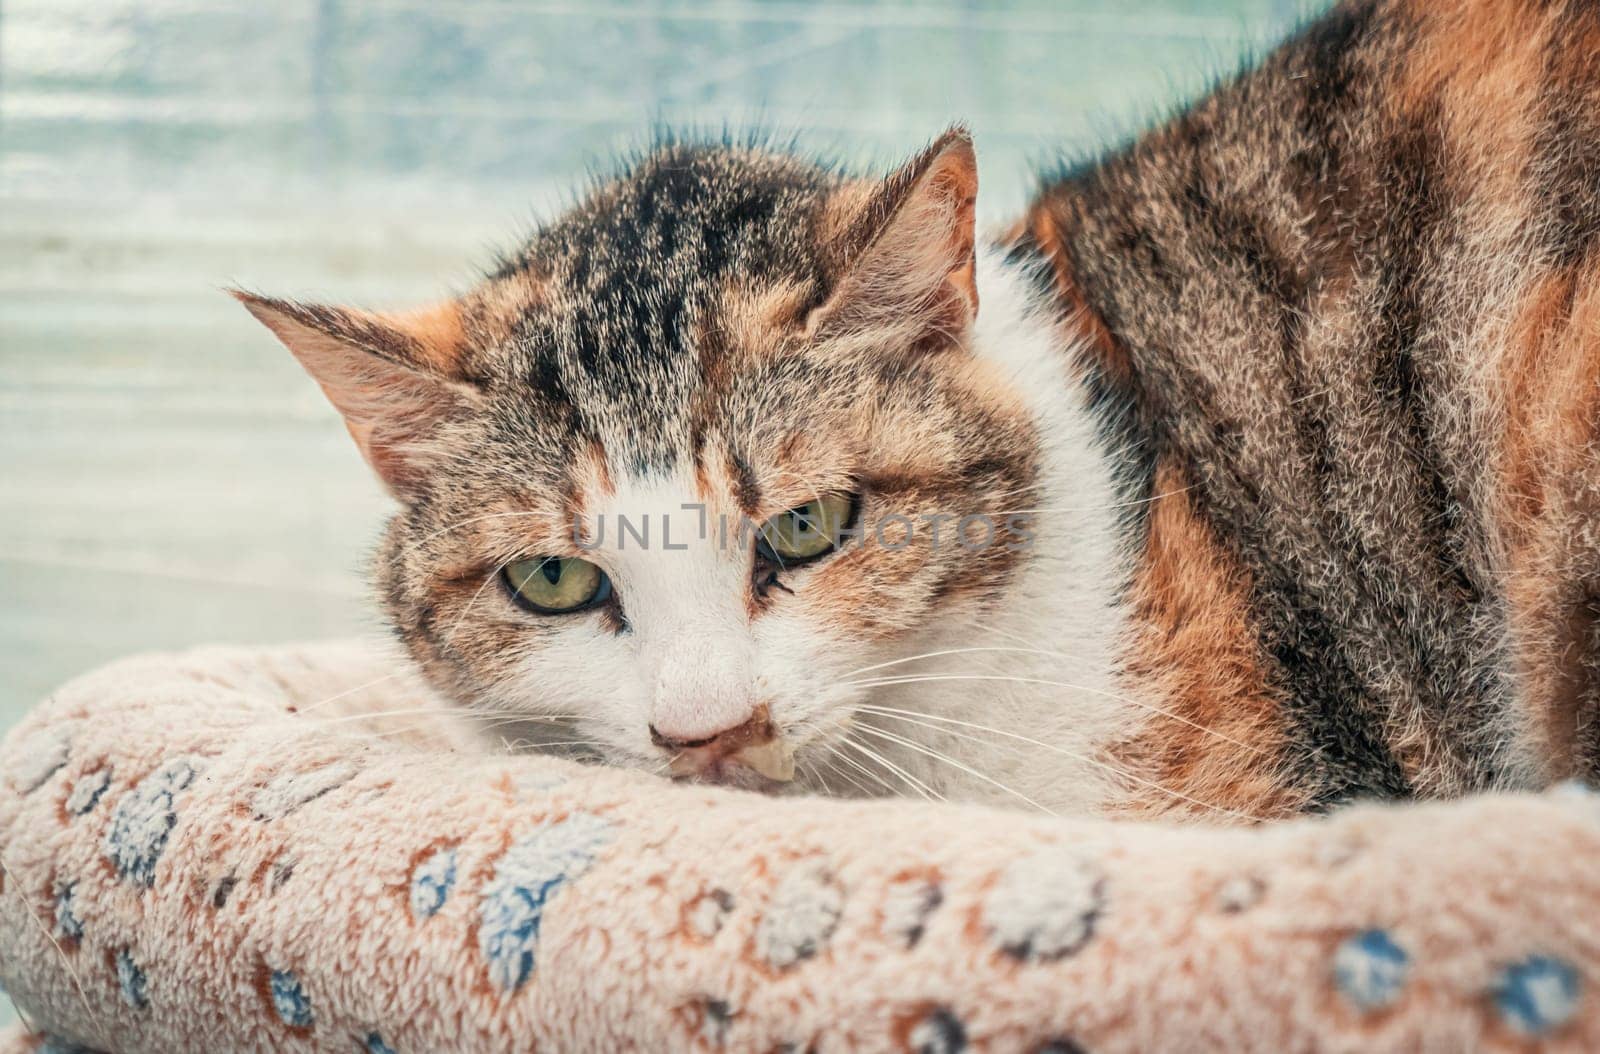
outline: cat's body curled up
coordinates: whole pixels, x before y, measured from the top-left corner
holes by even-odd
[[[976,158],[966,133],[953,130],[885,180],[859,179],[759,145],[662,144],[549,224],[466,296],[400,315],[240,296],[316,376],[400,505],[376,560],[379,590],[395,627],[433,683],[524,744],[757,789],[923,795],[1081,811],[1263,818],[1369,796],[1432,796],[1600,773],[1600,12],[1579,0],[1343,3],[1249,71],[1133,145],[1046,182],[1028,214],[992,243],[975,234]]]

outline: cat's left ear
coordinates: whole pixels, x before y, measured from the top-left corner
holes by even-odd
[[[953,127],[878,185],[846,187],[833,205],[836,231],[831,233],[827,252],[837,276],[827,299],[807,319],[808,330],[822,337],[858,332],[904,329],[908,343],[930,333],[961,333],[973,322],[979,306],[975,277],[975,206],[978,186],[976,157],[971,138],[965,128]]]
[[[430,442],[445,422],[477,401],[478,391],[463,369],[467,345],[460,305],[455,300],[414,312],[389,314],[280,300],[232,289],[231,294],[278,337],[319,385],[340,414],[365,459],[394,494],[404,499],[424,475]]]

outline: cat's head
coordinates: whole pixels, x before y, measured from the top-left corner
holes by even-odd
[[[1002,597],[1019,561],[1025,527],[1004,511],[1024,507],[1037,471],[1037,435],[1023,404],[968,347],[978,306],[974,245],[975,159],[969,137],[955,129],[884,180],[853,179],[784,154],[741,146],[661,146],[546,227],[469,294],[417,312],[388,314],[238,295],[321,383],[365,457],[401,504],[378,554],[376,578],[394,627],[437,686],[489,715],[557,716],[573,740],[609,760],[753,786],[784,777],[788,757],[826,759],[885,664],[937,630],[956,639]]]

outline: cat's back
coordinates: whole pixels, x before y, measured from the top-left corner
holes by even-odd
[[[1124,751],[1163,781],[1205,797],[1286,808],[1330,804],[1357,795],[1437,795],[1600,772],[1600,6],[1583,0],[1415,0],[1341,4],[1262,63],[1129,148],[1050,183],[1030,211],[1021,239],[1051,258],[1067,305],[1084,309],[1091,373],[1108,421],[1138,452],[1127,497],[1150,500],[1132,543],[1140,556],[1131,590],[1140,630],[1127,661],[1130,675],[1181,718],[1232,730],[1251,747],[1223,750],[1182,721],[1158,722]]]

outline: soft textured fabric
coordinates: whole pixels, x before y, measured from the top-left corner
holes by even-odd
[[[669,784],[643,774],[481,753],[393,660],[348,645],[255,651],[211,650],[127,661],[76,681],[43,703],[0,747],[0,979],[38,1033],[0,1040],[0,1050],[204,1051],[705,1050],[1347,1051],[1600,1050],[1600,798],[1582,789],[1398,807],[1365,807],[1262,829],[1216,829],[1070,820],[907,801],[852,803],[781,799]]]

